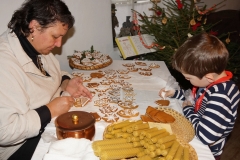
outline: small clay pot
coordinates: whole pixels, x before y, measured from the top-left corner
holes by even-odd
[[[55,123],[56,127],[56,131],[57,137],[59,140],[71,137],[74,138],[85,138],[91,140],[92,140],[93,137],[95,133],[95,119],[92,114],[82,111],[73,111],[63,114],[56,118]]]

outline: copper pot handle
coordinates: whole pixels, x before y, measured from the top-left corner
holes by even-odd
[[[78,124],[79,119],[78,116],[79,115],[73,114],[72,116],[72,120],[74,124]]]

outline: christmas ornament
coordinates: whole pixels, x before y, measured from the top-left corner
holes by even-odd
[[[165,17],[162,19],[162,23],[165,25],[167,22],[167,18]]]
[[[160,10],[157,10],[155,11],[156,15],[160,16],[162,13]]]
[[[196,23],[196,24],[192,26],[192,30],[195,31],[200,25],[201,27],[201,23],[197,22],[199,23]]]
[[[192,19],[190,22],[191,27],[192,26],[197,24],[196,23],[195,19]]]
[[[202,16],[200,16],[196,19],[199,21],[203,20],[202,19]]]
[[[230,43],[230,39],[229,36],[230,38],[230,33],[228,33],[228,38],[224,41],[228,44]]]
[[[180,0],[176,0],[176,2],[178,6],[179,11],[181,8],[182,10],[183,5]]]

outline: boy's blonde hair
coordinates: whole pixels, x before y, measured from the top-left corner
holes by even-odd
[[[201,79],[207,74],[210,73],[215,73],[219,74],[224,71],[227,65],[229,54],[224,44],[216,37],[212,35],[210,35],[206,33],[202,33],[192,37],[185,41],[183,45],[179,47],[179,48],[173,56],[172,61],[172,66],[177,70],[188,74],[193,75]]]

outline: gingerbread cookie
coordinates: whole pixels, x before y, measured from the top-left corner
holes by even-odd
[[[165,100],[161,99],[162,100],[157,100],[154,102],[160,106],[169,106],[170,102],[169,100]]]

